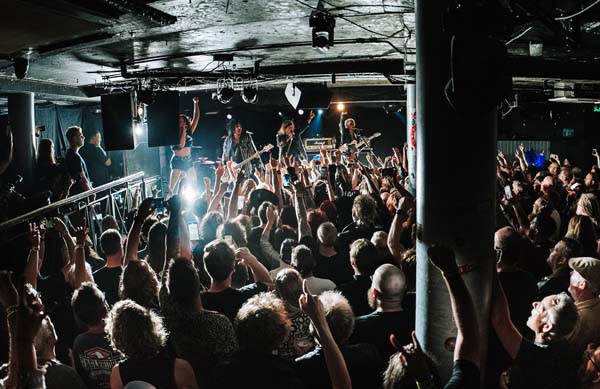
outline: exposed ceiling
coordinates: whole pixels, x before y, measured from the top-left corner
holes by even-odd
[[[185,89],[214,87],[216,79],[227,73],[245,77],[257,77],[266,88],[291,79],[331,80],[331,74],[336,73],[337,86],[351,85],[390,84],[402,80],[405,62],[413,62],[416,43],[413,0],[169,0],[155,1],[129,0],[12,0],[4,4],[0,20],[0,35],[4,37],[0,45],[0,94],[23,90],[35,91],[39,99],[85,101],[107,91],[154,80],[159,84]],[[499,38],[507,43],[517,87],[544,91],[558,80],[591,83],[600,79],[600,68],[596,65],[600,57],[600,4],[588,8],[595,0],[497,0],[501,13],[488,16],[506,26]],[[335,16],[335,44],[326,54],[312,48],[309,15],[316,8]],[[30,58],[26,81],[14,78],[13,60],[18,57]],[[543,44],[542,56],[530,56],[530,42]],[[221,60],[220,54],[233,55],[233,61]],[[569,16],[580,11],[585,11],[574,17]]]

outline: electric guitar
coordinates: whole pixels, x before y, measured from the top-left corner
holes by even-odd
[[[259,157],[264,153],[271,151],[275,147],[271,144],[267,144],[259,151],[253,154],[249,157],[238,163],[232,162],[231,164],[227,163],[227,169],[223,175],[222,180],[226,182],[230,180],[230,176],[231,174],[231,179],[247,164],[252,160]]]
[[[349,143],[343,145],[338,149],[342,152],[347,152],[351,147],[357,150],[365,146],[368,146],[371,141],[372,140],[383,135],[379,132],[377,132],[372,135],[368,137],[363,137],[362,136],[360,140],[354,140]]]

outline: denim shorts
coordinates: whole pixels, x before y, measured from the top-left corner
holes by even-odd
[[[188,156],[180,157],[173,154],[173,155],[170,161],[170,166],[172,170],[177,169],[177,170],[186,171],[193,167],[192,160],[190,156]]]

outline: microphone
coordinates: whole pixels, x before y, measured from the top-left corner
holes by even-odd
[[[249,135],[254,135],[254,133],[250,131],[246,130],[245,132]]]

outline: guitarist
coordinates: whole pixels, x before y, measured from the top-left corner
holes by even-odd
[[[253,155],[254,151],[249,134],[243,129],[242,124],[239,120],[233,119],[227,125],[227,135],[224,141],[222,158],[223,164],[230,160],[236,163],[239,163]],[[246,175],[248,176],[255,170],[247,165],[245,168]],[[247,164],[254,164],[258,163],[258,160],[253,160]]]
[[[340,136],[340,142],[339,146],[349,143],[353,141],[359,142],[359,134],[360,136],[363,130],[356,128],[356,123],[354,119],[347,116],[349,112],[342,112],[340,116],[339,124]]]

